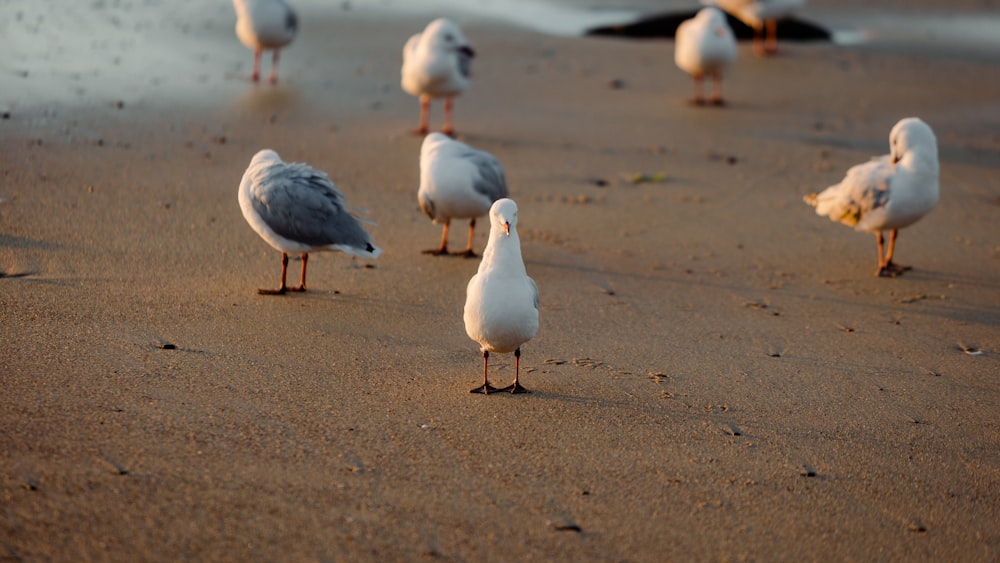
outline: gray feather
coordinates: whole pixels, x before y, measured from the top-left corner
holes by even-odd
[[[871,209],[877,209],[886,205],[890,199],[890,193],[892,181],[893,178],[889,177],[879,189],[871,189],[867,190],[871,193],[872,204],[871,202]]]
[[[433,201],[425,192],[418,192],[418,200],[421,208],[426,216],[433,220],[436,219],[435,206]]]
[[[508,189],[502,164],[492,155],[487,152],[471,149],[460,156],[472,163],[478,172],[478,176],[474,182],[473,187],[475,191],[484,195],[492,201],[508,197]]]
[[[299,163],[277,163],[262,170],[255,182],[255,196],[252,200],[254,207],[264,222],[277,234],[288,239],[312,246],[319,247],[336,244],[349,246],[370,251],[371,245],[369,237],[356,218],[346,206],[343,194],[337,190],[326,174],[307,165]]]
[[[471,62],[472,58],[469,54],[459,51],[457,54],[457,59],[458,67],[459,71],[464,78],[469,78],[471,74]]]
[[[853,193],[847,208],[847,215],[852,217],[853,224],[857,224],[865,215],[888,204],[890,197],[890,190],[893,168],[887,164],[888,160],[885,156],[871,161],[865,165],[857,166],[848,171],[848,176],[854,176],[859,181],[863,182],[864,188],[858,192]]]

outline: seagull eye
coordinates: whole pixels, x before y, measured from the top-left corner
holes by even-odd
[[[454,42],[455,38],[453,34],[447,32],[444,36],[445,41],[450,43]]]

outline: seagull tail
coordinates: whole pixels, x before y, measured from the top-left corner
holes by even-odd
[[[365,246],[345,245],[332,245],[332,248],[345,253],[348,254],[364,258],[373,259],[378,258],[382,253],[382,249],[370,243],[366,243]]]

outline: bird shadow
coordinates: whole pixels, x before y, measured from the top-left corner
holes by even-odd
[[[26,237],[21,237],[4,234],[0,234],[0,246],[4,247],[29,250],[44,250],[49,251],[66,249],[66,247],[60,244]]]
[[[237,101],[239,106],[248,111],[259,114],[267,114],[297,106],[301,103],[302,96],[300,91],[296,88],[281,84],[273,85],[265,83],[261,84],[254,84],[239,95]]]
[[[0,279],[8,279],[28,277],[33,276],[38,274],[40,272],[36,271],[28,270],[29,271],[15,272],[9,273],[4,271],[0,271]]]
[[[768,136],[773,139],[777,139],[807,145],[868,153],[873,158],[889,153],[888,143],[884,140],[867,139],[855,137],[844,137],[829,135],[813,135],[773,134]],[[968,147],[956,147],[943,144],[938,147],[939,161],[949,163],[957,163],[987,168],[1000,168],[1000,160],[996,159],[993,151]]]
[[[64,250],[69,248],[65,245],[32,238],[15,236],[4,234],[0,234],[0,247],[9,248],[24,251],[53,251]],[[0,279],[32,278],[41,274],[41,270],[30,268],[18,271],[14,271],[0,270]],[[39,282],[60,285],[65,285],[70,282],[51,280],[31,279],[32,282]]]

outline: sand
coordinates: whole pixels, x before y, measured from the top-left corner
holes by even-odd
[[[20,51],[2,69],[0,142],[0,557],[9,560],[475,561],[854,560],[986,561],[1000,559],[1000,286],[997,230],[1000,195],[1000,77],[995,58],[901,46],[786,45],[774,59],[756,59],[746,44],[725,86],[730,105],[723,109],[690,107],[691,81],[672,65],[672,42],[556,37],[472,17],[462,23],[478,50],[473,88],[455,104],[459,138],[496,154],[507,167],[527,268],[541,291],[541,332],[523,348],[522,381],[530,395],[471,395],[481,376],[481,357],[461,324],[465,289],[477,261],[421,255],[441,233],[417,208],[417,102],[398,89],[399,46],[427,20],[420,14],[385,18],[366,10],[300,10],[304,33],[283,59],[279,86],[249,84],[249,55],[232,35],[230,6],[219,4],[199,24],[197,4],[147,8],[170,17],[151,20],[137,7],[117,13],[103,4],[43,20],[24,2],[7,32],[38,35],[119,18],[122,35],[75,45],[54,39],[45,53]],[[372,263],[329,252],[311,256],[308,293],[266,298],[255,289],[277,285],[281,258],[247,226],[238,208],[236,186],[253,152],[265,146],[328,171],[353,206],[368,209],[383,256]],[[942,198],[937,210],[901,234],[896,258],[915,269],[896,280],[875,278],[875,239],[817,216],[800,199],[839,180],[849,166],[888,151],[888,129],[909,114],[934,126],[940,143]],[[505,385],[513,376],[513,357],[493,356],[491,379]],[[57,64],[73,55],[91,65],[77,73]],[[462,246],[465,225],[456,224],[451,245]]]

